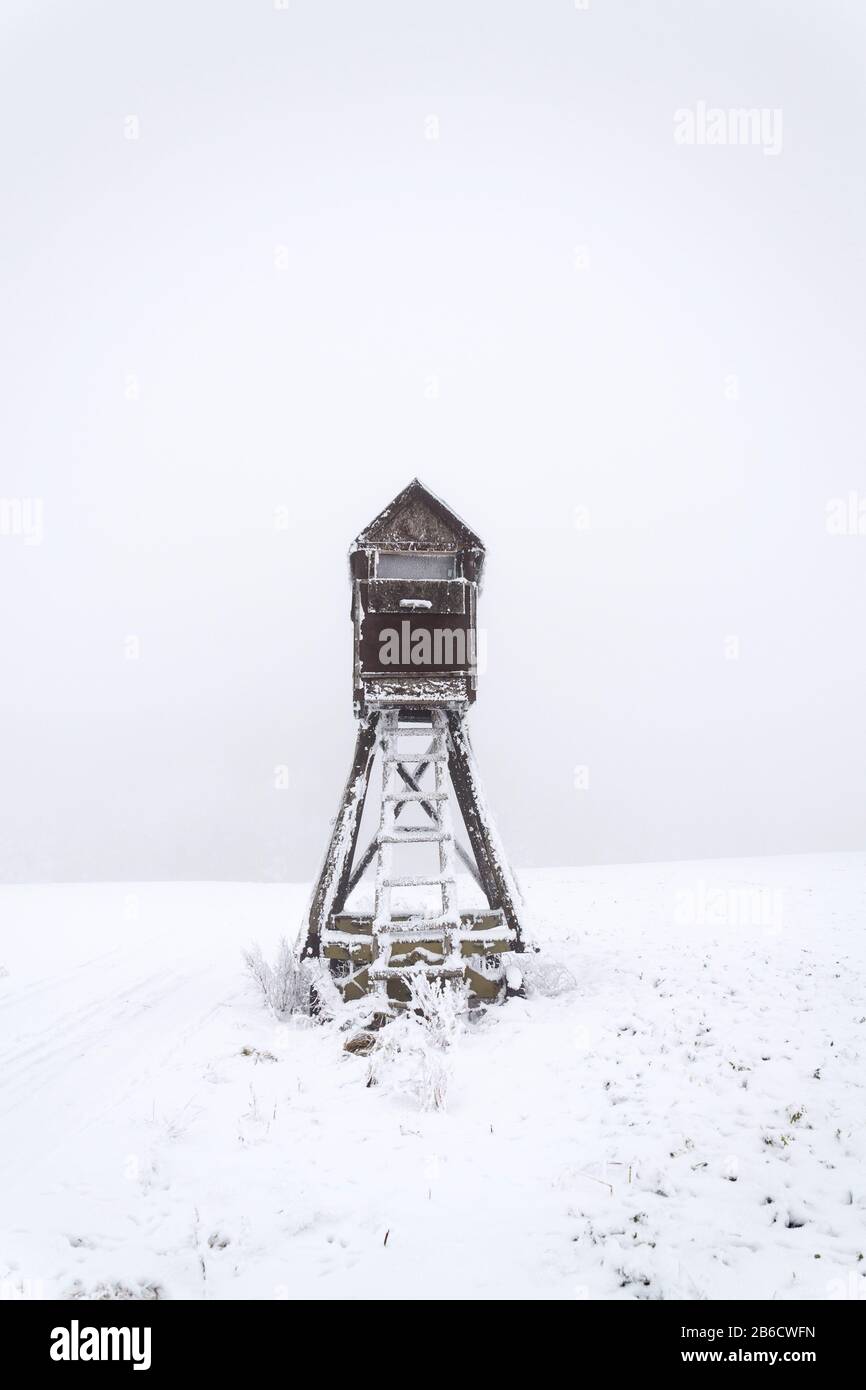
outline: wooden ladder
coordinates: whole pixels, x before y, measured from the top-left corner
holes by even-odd
[[[383,711],[379,725],[379,745],[382,761],[382,802],[376,844],[375,904],[373,917],[374,959],[371,974],[386,994],[388,980],[416,971],[431,977],[462,977],[463,969],[460,940],[461,920],[457,905],[454,833],[451,820],[448,775],[448,721],[444,710],[431,710],[428,724],[400,724],[399,709]],[[438,846],[438,873],[402,874],[394,867],[398,847],[428,843]],[[396,888],[424,888],[436,886],[442,896],[438,911],[431,914],[420,908],[395,916],[392,909],[392,891]],[[392,946],[423,949],[425,943],[436,941],[436,960],[405,965],[392,963]],[[402,826],[397,820],[405,804],[417,801],[429,819],[429,826]],[[401,751],[400,743],[409,740],[429,742],[429,746],[418,752]],[[435,782],[428,790],[420,784],[431,767]],[[403,769],[408,766],[416,769],[410,786]]]

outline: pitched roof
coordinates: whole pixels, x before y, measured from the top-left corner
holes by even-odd
[[[445,503],[415,477],[361,532],[354,541],[352,549],[374,546],[387,549],[438,550],[484,550],[483,542]]]

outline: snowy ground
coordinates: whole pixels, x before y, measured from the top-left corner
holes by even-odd
[[[429,1114],[388,1086],[367,1087],[368,1062],[342,1052],[343,1033],[302,1020],[275,1024],[242,973],[239,950],[256,937],[268,951],[300,919],[305,893],[297,887],[237,885],[66,886],[0,889],[0,1124],[0,1292],[7,1297],[117,1294],[182,1298],[829,1298],[866,1296],[866,855],[536,872],[523,877],[538,920],[543,962],[563,963],[576,981],[567,992],[513,1001],[470,1028],[455,1049],[447,1111]]]

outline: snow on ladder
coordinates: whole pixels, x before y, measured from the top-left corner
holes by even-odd
[[[375,960],[371,973],[373,979],[383,982],[411,968],[392,958],[392,948],[442,938],[442,960],[425,966],[425,974],[462,976],[463,966],[460,941],[461,920],[457,905],[454,843],[448,786],[448,724],[444,710],[431,710],[429,726],[400,727],[398,709],[382,711],[379,728],[379,742],[382,755],[382,801],[377,839],[374,918]],[[438,872],[400,873],[394,867],[395,849],[422,843],[437,845]],[[437,912],[424,912],[423,903],[395,916],[392,907],[392,889],[437,888],[441,897]],[[430,820],[430,826],[402,826],[397,820],[404,803],[417,802]],[[432,740],[426,752],[419,754],[402,753],[400,740],[425,735]],[[419,784],[428,769],[433,768],[434,786],[426,790]],[[409,762],[417,768],[410,787],[402,767]]]

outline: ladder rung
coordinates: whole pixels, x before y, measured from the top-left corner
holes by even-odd
[[[423,918],[395,920],[378,932],[377,938],[380,943],[420,942],[429,941],[446,948],[450,940],[462,940],[465,936],[458,924],[451,920]]]
[[[386,793],[382,799],[391,802],[401,802],[413,800],[422,801],[446,801],[450,798],[448,792],[428,791],[415,791],[408,788],[402,791]]]
[[[417,725],[416,726],[390,729],[386,731],[386,737],[392,738],[401,737],[425,737],[429,739],[436,737],[441,736],[442,731],[434,726],[426,725],[425,726]]]
[[[407,930],[396,926],[379,933],[378,939],[380,943],[411,945],[416,945],[420,943],[430,943],[436,948],[444,952],[448,949],[447,930],[440,927],[432,931],[419,928],[415,930]]]
[[[374,919],[373,926],[375,934],[385,939],[390,939],[392,932],[426,933],[432,936],[447,931],[458,931],[461,923],[454,918],[439,914],[429,916],[419,915],[398,919],[391,919],[377,926]]]
[[[370,976],[376,980],[411,976],[414,973],[419,974],[445,976],[456,978],[462,978],[464,973],[464,967],[448,963],[440,964],[434,964],[418,963],[417,965],[408,966],[379,967],[370,971]]]
[[[381,883],[383,887],[402,887],[454,885],[456,881],[453,876],[403,876],[382,878]]]
[[[397,844],[436,843],[454,840],[450,832],[437,831],[422,829],[415,830],[410,829],[402,833],[398,832],[383,834],[378,837],[380,843]]]
[[[384,761],[390,765],[407,763],[414,764],[447,762],[448,758],[446,753],[432,753],[428,752],[416,754],[404,754],[400,752],[386,755]]]

